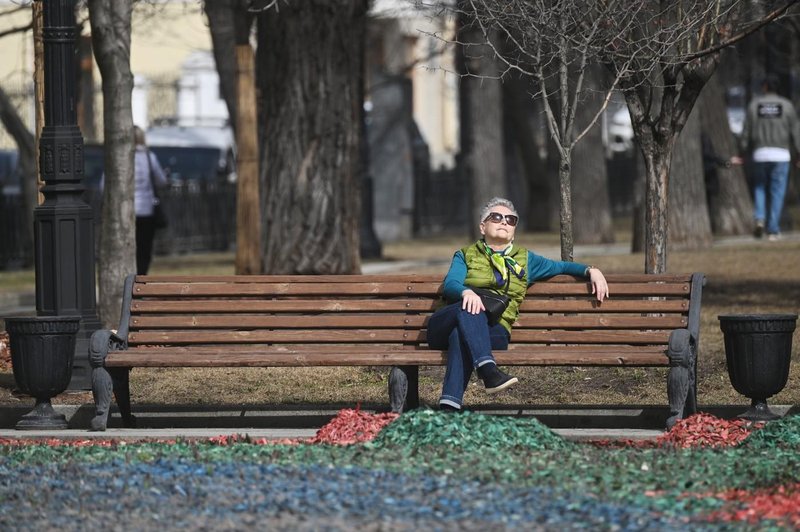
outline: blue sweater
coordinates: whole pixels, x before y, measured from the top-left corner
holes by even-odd
[[[587,265],[578,263],[552,260],[535,254],[528,250],[527,271],[528,287],[534,282],[560,274],[565,274],[577,276],[584,276]],[[467,268],[464,255],[460,249],[454,255],[448,272],[444,280],[444,296],[447,301],[456,301],[460,299],[463,291],[467,288],[464,284],[467,273]]]

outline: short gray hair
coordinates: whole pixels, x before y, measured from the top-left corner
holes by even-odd
[[[480,216],[479,223],[482,223],[489,215],[494,207],[499,206],[503,206],[510,210],[513,214],[519,216],[513,204],[510,200],[504,198],[498,197],[494,197],[488,201],[481,210]]]

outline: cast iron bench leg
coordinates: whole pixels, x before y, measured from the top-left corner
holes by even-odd
[[[696,410],[696,394],[695,355],[691,340],[691,333],[686,329],[677,329],[670,334],[669,343],[667,354],[670,360],[670,368],[668,376],[667,388],[670,407],[670,416],[666,423],[668,430],[680,419]]]
[[[391,369],[388,382],[391,411],[395,413],[401,413],[405,410],[419,408],[418,371],[418,366],[396,366]]]
[[[122,417],[123,427],[128,428],[136,428],[136,418],[131,413],[129,383],[130,368],[114,368],[108,370],[113,383],[113,392]]]
[[[92,334],[89,347],[89,361],[92,368],[92,390],[96,408],[95,415],[91,422],[90,431],[106,431],[112,391],[112,379],[104,365],[106,357],[110,349],[113,349],[115,343],[112,339],[113,333],[108,330],[98,330]]]

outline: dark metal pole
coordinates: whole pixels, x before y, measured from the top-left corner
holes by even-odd
[[[77,123],[76,100],[76,39],[75,0],[46,0],[43,4],[44,87],[44,124],[39,143],[40,172],[44,183],[42,190],[44,202],[34,210],[36,297],[37,316],[81,316],[81,322],[76,341],[76,348],[70,389],[89,389],[91,384],[88,360],[88,345],[90,334],[101,327],[96,310],[93,217],[92,209],[82,200],[84,163],[83,158],[83,139]]]

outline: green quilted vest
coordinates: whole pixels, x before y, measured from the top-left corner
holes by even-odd
[[[510,304],[499,321],[510,333],[512,325],[517,319],[519,312],[519,307],[526,293],[528,285],[527,280],[527,263],[528,253],[527,249],[515,245],[512,250],[511,256],[522,267],[525,274],[524,279],[519,279],[514,275],[509,273],[510,280],[507,293],[505,287],[497,287],[492,267],[488,258],[482,249],[482,245],[480,241],[461,250],[464,256],[467,269],[467,274],[464,284],[470,287],[479,288],[488,288],[502,294],[507,294],[510,298]]]

